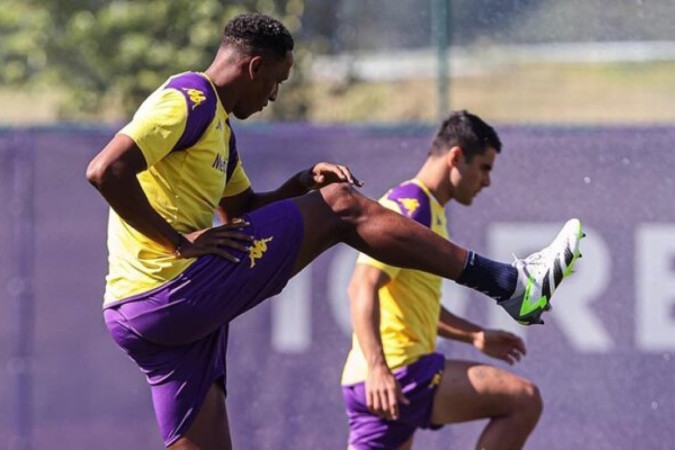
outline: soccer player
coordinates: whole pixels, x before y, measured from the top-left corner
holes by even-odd
[[[558,253],[549,252],[521,261],[518,266],[491,261],[447,241],[420,224],[386,209],[355,191],[361,184],[345,166],[324,162],[299,172],[273,192],[254,192],[246,174],[228,117],[247,118],[277,99],[280,85],[288,78],[293,62],[294,39],[280,22],[262,14],[244,14],[228,22],[214,60],[204,72],[187,72],[171,77],[144,101],[134,116],[89,163],[87,177],[111,207],[108,229],[109,268],[104,299],[104,319],[115,342],[137,363],[150,385],[155,413],[166,446],[175,449],[223,449],[232,448],[225,403],[226,348],[229,321],[282,290],[287,280],[327,249],[341,241],[386,263],[426,271],[478,289],[497,300],[526,305],[537,302],[532,309],[522,312],[510,309],[516,320],[537,323],[560,279],[544,290],[545,273],[558,263],[566,268],[572,261],[561,252],[577,252],[577,231],[568,233],[556,242]],[[212,227],[214,211],[218,212],[225,224]]]
[[[354,331],[352,346],[343,370],[342,385],[350,429],[349,449],[411,449],[414,432],[419,428],[437,429],[446,424],[482,419],[490,419],[476,445],[478,449],[520,449],[535,426],[542,411],[542,401],[536,386],[529,381],[502,369],[478,363],[446,359],[435,351],[436,336],[469,343],[485,354],[512,364],[526,354],[524,342],[516,335],[504,331],[484,329],[447,311],[441,304],[441,280],[439,276],[411,269],[401,269],[361,253],[348,289]],[[415,177],[389,190],[379,201],[382,205],[429,228],[442,237],[448,238],[444,208],[452,199],[469,206],[479,192],[490,185],[490,173],[501,150],[501,142],[495,130],[478,117],[465,111],[453,112],[440,126],[425,162]],[[571,220],[567,226],[578,230],[577,220]]]

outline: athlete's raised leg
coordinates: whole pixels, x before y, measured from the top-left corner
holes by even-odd
[[[447,360],[445,366],[444,375],[435,395],[431,419],[434,424],[447,424],[464,422],[487,418],[490,419],[478,440],[476,448],[481,449],[499,450],[520,449],[524,446],[526,440],[538,421],[542,411],[542,401],[538,388],[531,382],[514,374],[492,366],[470,362]]]
[[[578,218],[569,220],[548,247],[510,265],[490,260],[467,250],[441,237],[425,226],[387,209],[361,194],[345,182],[332,185],[294,200],[302,215],[304,226],[303,241],[292,273],[297,273],[324,251],[338,242],[342,242],[387,264],[429,272],[477,290],[497,300],[514,319],[525,325],[543,323],[540,316],[550,308],[551,297],[564,278],[573,272],[574,263],[580,257],[579,242],[584,235]]]
[[[343,242],[386,263],[402,267],[408,267],[433,273],[449,279],[457,279],[462,273],[468,252],[463,248],[442,238],[431,230],[399,214],[393,212],[361,194],[346,183],[331,185],[320,190],[295,200],[303,216],[305,229],[303,243],[294,270],[295,274],[327,249],[339,242]]]

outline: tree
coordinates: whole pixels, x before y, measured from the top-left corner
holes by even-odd
[[[251,11],[258,11],[278,17],[294,34],[300,30],[304,0],[201,0],[197,2],[186,0],[150,0],[139,2],[116,0],[6,0],[0,22],[0,32],[4,37],[0,49],[0,80],[20,87],[46,83],[64,90],[69,95],[62,109],[62,118],[99,120],[104,110],[112,108],[128,116],[146,96],[172,74],[188,70],[204,70],[211,61],[219,43],[224,24],[236,14]],[[286,117],[288,109],[300,113],[306,110],[304,96],[290,96],[298,104],[288,106],[278,114]]]

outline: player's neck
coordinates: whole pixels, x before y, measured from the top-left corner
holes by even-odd
[[[241,91],[238,87],[238,79],[241,71],[237,64],[237,59],[225,50],[221,50],[216,58],[208,68],[204,72],[212,82],[222,105],[227,113],[231,113],[239,99]]]
[[[425,185],[442,206],[445,206],[453,197],[453,190],[449,179],[449,175],[447,171],[447,166],[437,160],[428,159],[419,171],[415,177]]]
[[[210,67],[204,72],[212,81],[219,99],[223,107],[228,114],[233,110],[237,100],[237,89],[235,89],[231,82],[230,82],[220,74],[218,72],[212,71]]]

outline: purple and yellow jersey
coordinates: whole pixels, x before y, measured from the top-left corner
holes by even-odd
[[[379,290],[380,310],[380,330],[384,352],[388,366],[393,370],[413,363],[421,356],[434,352],[436,345],[437,328],[440,312],[441,286],[441,277],[420,271],[389,266],[364,254],[360,254],[356,264],[365,264],[378,268],[388,275],[390,282]],[[438,234],[448,239],[446,215],[443,207],[425,186],[417,178],[403,183],[387,192],[379,201],[383,206],[407,216],[428,227]],[[352,348],[347,358],[342,376],[342,385],[349,385],[365,381],[367,374],[367,364],[355,334],[352,337]]]
[[[138,179],[153,208],[179,232],[187,233],[212,226],[214,212],[222,197],[236,195],[250,187],[250,182],[242,167],[236,147],[235,138],[229,124],[227,114],[219,100],[212,83],[204,73],[188,72],[171,77],[144,101],[129,124],[118,132],[132,138],[145,157],[148,169],[138,174]],[[108,225],[109,269],[104,304],[108,304],[155,288],[178,275],[193,263],[195,259],[176,259],[170,251],[138,232],[111,210]]]

